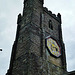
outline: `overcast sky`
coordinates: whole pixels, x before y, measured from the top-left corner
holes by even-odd
[[[6,75],[4,74],[8,71],[7,70],[9,67],[11,52],[13,43],[15,39],[16,30],[17,24],[17,17],[19,13],[22,13],[23,7],[23,0],[0,0],[0,48],[4,49],[2,50],[4,51],[0,52],[0,75]],[[54,13],[57,14],[57,13],[61,13],[62,17],[62,26],[63,38],[65,45],[66,52],[67,66],[67,70],[70,71],[75,70],[75,39],[74,41],[75,37],[75,0],[45,0],[44,6],[46,7]]]

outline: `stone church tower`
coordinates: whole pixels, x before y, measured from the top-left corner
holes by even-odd
[[[66,75],[66,62],[65,53],[65,49],[62,37],[61,22],[61,16],[59,12],[57,16],[50,11],[45,7],[43,7],[44,1],[45,0],[24,0],[24,2],[23,15],[19,14],[18,17],[17,25],[18,23],[17,29],[16,38],[13,45],[12,51],[10,64],[9,69],[6,75]]]

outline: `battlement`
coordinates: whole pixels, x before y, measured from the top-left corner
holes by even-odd
[[[61,23],[61,14],[59,12],[57,15],[52,13],[53,12],[47,9],[49,8],[43,7],[43,10],[55,19]]]

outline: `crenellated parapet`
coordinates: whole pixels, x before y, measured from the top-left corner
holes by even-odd
[[[43,7],[43,10],[55,19],[61,23],[61,14],[59,12],[57,15],[53,13],[51,13],[53,12],[49,10],[45,7]]]

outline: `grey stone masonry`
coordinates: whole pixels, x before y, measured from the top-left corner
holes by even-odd
[[[44,1],[45,0],[24,0],[24,2],[23,15],[19,14],[18,16],[18,20],[17,23],[18,24],[17,29],[16,38],[13,45],[11,57],[9,69],[6,75],[67,75],[66,72],[67,72],[66,69],[66,61],[65,52],[65,48],[62,37],[61,20],[61,16],[59,12],[58,15],[56,15],[54,14],[45,7],[43,7]],[[46,37],[49,37],[47,36],[51,36],[56,39],[59,43],[61,47],[61,56],[58,58],[52,56],[48,51],[46,47],[46,45],[45,41]],[[52,30],[49,26],[49,22],[51,19],[52,27],[53,27]]]

